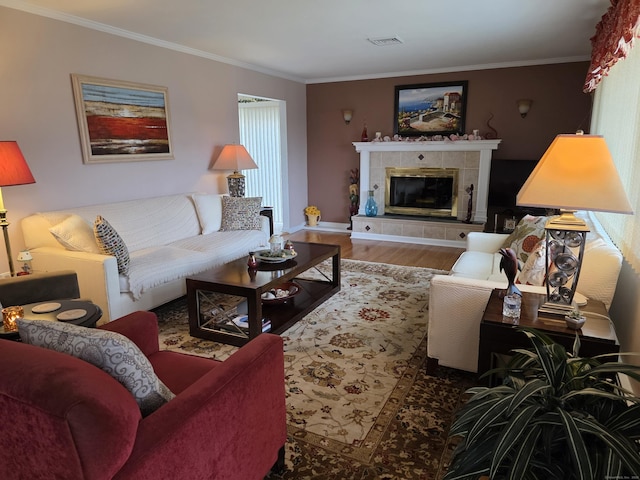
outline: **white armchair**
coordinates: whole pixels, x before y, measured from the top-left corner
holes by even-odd
[[[432,278],[429,295],[429,318],[427,344],[427,372],[431,374],[437,365],[473,372],[477,372],[477,364],[480,322],[491,292],[495,288],[507,288],[506,276],[499,269],[500,255],[496,253],[508,235],[472,231],[467,238],[467,249],[456,262],[449,275],[437,275]],[[614,294],[622,262],[622,256],[593,215],[582,213],[582,217],[586,220],[591,230],[587,235],[583,263],[577,290],[586,297],[601,300],[608,309]],[[546,293],[545,287],[519,284],[518,288],[524,292]]]

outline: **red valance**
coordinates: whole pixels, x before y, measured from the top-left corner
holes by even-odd
[[[626,57],[633,44],[634,38],[640,36],[640,0],[611,0],[611,5],[596,27],[596,34],[591,38],[592,48],[591,62],[584,87],[584,92],[588,93],[595,89],[603,77],[607,75],[609,70],[618,60]]]

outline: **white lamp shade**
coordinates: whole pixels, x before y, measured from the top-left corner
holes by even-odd
[[[602,136],[578,134],[574,135],[557,135],[517,195],[516,205],[569,210],[587,210],[631,214],[633,210],[628,200],[606,143]]]
[[[247,151],[244,146],[235,144],[228,144],[230,145],[225,145],[213,166],[212,169],[217,170],[231,170],[235,172],[247,169],[254,169],[259,168]]]

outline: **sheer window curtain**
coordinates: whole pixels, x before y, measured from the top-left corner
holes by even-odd
[[[635,214],[631,215],[610,214],[597,212],[597,217],[623,254],[627,261],[637,273],[640,273],[640,223],[638,219],[640,212],[640,141],[640,59],[640,47],[636,46],[630,49],[626,58],[620,60],[610,69],[609,74],[602,79],[595,92],[591,126],[591,133],[603,135],[607,142]]]

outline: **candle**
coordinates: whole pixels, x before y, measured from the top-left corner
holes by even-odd
[[[3,324],[5,332],[18,331],[16,320],[23,318],[24,314],[23,308],[20,306],[12,306],[10,307],[2,308]]]

